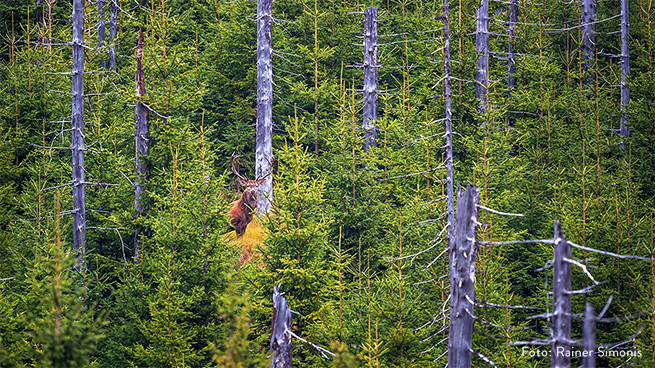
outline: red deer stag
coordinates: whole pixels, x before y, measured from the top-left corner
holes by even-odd
[[[270,171],[265,175],[254,180],[250,180],[246,177],[240,175],[234,166],[234,162],[238,157],[233,154],[231,160],[232,172],[238,177],[238,181],[241,186],[245,188],[239,200],[235,202],[233,207],[228,213],[231,219],[231,224],[235,231],[238,238],[240,238],[245,232],[247,226],[252,220],[254,214],[257,210],[258,202],[258,187],[263,184],[266,179],[270,174]]]

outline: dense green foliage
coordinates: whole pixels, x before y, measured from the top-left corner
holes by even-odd
[[[293,312],[294,333],[337,354],[328,361],[309,345],[296,342],[294,367],[442,367],[445,363],[448,318],[432,318],[448,308],[447,240],[414,257],[406,257],[431,247],[444,228],[445,194],[442,2],[400,0],[358,1],[316,0],[276,0],[273,5],[274,124],[274,210],[260,219],[262,236],[244,263],[242,244],[229,235],[227,211],[239,192],[230,170],[230,155],[239,154],[242,173],[254,174],[256,97],[256,1],[188,0],[119,1],[116,67],[109,69],[109,47],[98,49],[96,2],[86,1],[85,112],[87,237],[86,273],[76,272],[72,246],[70,150],[42,147],[70,147],[70,42],[71,0],[52,0],[52,15],[46,11],[49,2],[6,0],[0,6],[0,344],[0,366],[189,367],[265,367],[271,328],[273,286],[279,284]],[[605,251],[654,257],[655,85],[652,0],[631,1],[629,140],[618,135],[620,64],[611,54],[620,54],[619,19],[598,23],[597,54],[592,67],[584,71],[580,58],[579,4],[521,2],[516,42],[518,83],[511,99],[507,96],[507,4],[492,2],[489,106],[482,116],[472,80],[475,72],[475,1],[465,0],[450,4],[451,50],[453,57],[455,183],[478,185],[484,206],[526,217],[507,217],[481,211],[479,239],[497,241],[552,238],[553,220],[560,220],[569,241]],[[524,318],[548,310],[542,267],[552,256],[552,245],[530,243],[481,248],[477,260],[476,293],[479,299],[502,305],[532,305],[539,311],[475,308],[482,319],[517,331],[477,323],[473,348],[501,367],[546,367],[548,359],[532,359],[507,342],[544,337],[549,324]],[[655,266],[652,261],[621,259],[575,250],[573,258],[585,260],[599,284],[590,294],[573,296],[573,313],[582,313],[587,300],[599,310],[614,296],[606,317],[639,315],[626,321],[598,325],[598,342],[620,341],[647,327],[628,347],[643,354],[631,363],[644,368],[655,365]],[[361,102],[363,11],[368,5],[380,8],[379,74],[378,147],[367,154],[362,151]],[[137,30],[145,34],[144,70],[151,135],[144,217],[134,211],[134,121]],[[620,1],[609,0],[598,4],[598,20],[620,14]],[[574,290],[591,285],[585,274],[574,266]],[[134,263],[134,233],[139,228],[142,261]],[[109,45],[109,0],[105,6],[105,45]],[[598,366],[619,366],[626,358],[602,359]],[[573,339],[581,338],[581,322],[573,324]],[[474,365],[486,364],[474,354]]]

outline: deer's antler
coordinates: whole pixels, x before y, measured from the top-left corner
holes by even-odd
[[[234,174],[240,179],[246,182],[250,180],[248,178],[243,176],[240,174],[239,173],[234,166],[234,162],[239,156],[233,153],[231,157],[231,167]]]
[[[265,158],[269,163],[269,168],[268,172],[264,175],[255,179],[257,181],[261,181],[271,175],[272,170],[274,161],[275,161],[275,157],[273,155],[272,159],[267,156],[264,156]]]

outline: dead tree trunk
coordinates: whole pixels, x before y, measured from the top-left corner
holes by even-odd
[[[588,71],[594,62],[596,49],[596,31],[597,9],[597,5],[596,0],[582,0],[581,3],[581,20],[580,20],[582,32],[581,33],[582,40],[581,45],[581,59],[583,72]],[[591,74],[586,80],[585,82],[589,87],[595,80],[595,75]]]
[[[378,10],[374,7],[367,7],[364,12],[364,77],[363,96],[364,104],[363,108],[364,152],[368,152],[371,147],[377,147],[377,136],[378,134],[376,125],[377,117],[378,93],[378,65],[377,61],[378,41],[377,21]]]
[[[272,0],[258,0],[257,5],[257,110],[256,133],[256,176],[261,177],[271,172],[272,152],[272,95],[273,91],[272,74]],[[258,214],[266,214],[270,209],[273,197],[272,182],[272,175],[267,175],[263,184],[259,186]]]
[[[512,97],[512,93],[516,86],[516,79],[515,75],[516,71],[515,50],[515,30],[518,19],[518,0],[510,0],[509,7],[509,23],[508,28],[509,32],[508,55],[508,97],[511,103]],[[507,122],[509,126],[514,126],[515,122],[513,118],[508,116]]]
[[[554,238],[555,242],[554,247],[553,274],[553,309],[551,349],[551,367],[556,368],[566,368],[570,367],[571,315],[571,263],[566,261],[572,259],[572,251],[571,246],[567,241],[559,222],[555,220],[554,231]]]
[[[475,265],[478,248],[477,239],[476,241],[479,198],[479,188],[467,186],[465,191],[458,190],[458,200],[455,223],[454,242],[449,247],[450,296],[451,300],[448,351],[448,367],[453,368],[471,367],[472,343],[472,337],[474,324],[473,311],[475,296],[474,286],[475,274]]]
[[[586,303],[586,309],[583,330],[583,355],[582,364],[583,368],[596,368],[595,360],[596,348],[597,350],[596,341],[596,320],[595,309],[590,303]]]
[[[453,136],[452,121],[452,84],[451,75],[450,44],[449,9],[449,0],[444,0],[444,58],[445,80],[445,93],[446,125],[446,160],[447,176],[446,180],[447,190],[447,216],[449,224],[448,230],[449,242],[449,248],[454,242],[454,226],[455,222],[453,177],[453,144],[452,140]]]
[[[279,291],[278,286],[274,286],[273,303],[274,304],[272,322],[272,334],[270,344],[270,351],[273,356],[270,368],[292,368],[292,337],[290,332],[291,326],[291,313],[286,300]]]
[[[84,142],[84,47],[84,0],[73,0],[72,23],[73,28],[72,47],[72,171],[73,219],[73,251],[78,259],[76,268],[83,273],[86,269],[85,259],[86,245],[85,199]]]
[[[137,50],[136,89],[137,100],[135,110],[135,162],[136,170],[135,193],[135,202],[136,218],[145,216],[145,207],[143,201],[144,184],[147,179],[147,167],[145,159],[149,154],[149,128],[148,121],[149,111],[142,101],[147,94],[144,77],[143,64],[144,36],[140,28]],[[135,229],[134,244],[134,263],[140,263],[141,238],[141,230],[138,224]]]
[[[110,50],[109,69],[114,69],[116,62],[116,45],[117,29],[117,25],[118,7],[117,0],[111,0],[110,9],[110,32],[109,36],[111,47],[110,45]]]
[[[488,0],[482,0],[481,6],[476,9],[477,20],[476,23],[476,52],[477,56],[475,82],[476,80],[476,97],[480,103],[480,113],[485,114],[487,109],[488,72],[489,48],[489,5]]]
[[[620,126],[621,148],[625,150],[624,142],[627,141],[630,135],[629,130],[629,121],[627,109],[629,103],[630,97],[629,79],[630,73],[629,37],[629,0],[621,0],[621,10],[622,14],[621,21],[621,111]]]
[[[106,34],[105,19],[105,11],[104,7],[106,3],[106,0],[97,0],[98,21],[97,22],[97,50],[103,54],[103,49],[105,41]],[[106,61],[104,57],[102,59],[101,67],[104,68],[106,67]]]

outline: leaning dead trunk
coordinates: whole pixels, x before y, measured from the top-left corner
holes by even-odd
[[[377,130],[376,123],[377,119],[378,91],[378,66],[377,62],[378,40],[377,21],[378,10],[374,7],[365,8],[364,15],[364,79],[363,94],[364,104],[363,108],[364,152],[368,152],[371,147],[377,147]]]
[[[73,0],[72,25],[73,25],[72,54],[72,167],[73,220],[73,251],[78,259],[77,266],[78,271],[84,272],[86,267],[85,263],[86,239],[85,202],[84,140],[84,50],[83,46],[84,40],[84,0]]]
[[[143,60],[144,38],[142,30],[140,28],[137,52],[136,91],[137,100],[135,111],[135,160],[136,170],[135,193],[135,202],[136,218],[143,217],[145,213],[145,207],[143,201],[144,182],[147,180],[147,168],[145,159],[149,154],[149,130],[148,119],[149,111],[142,101],[146,94],[143,66]],[[135,231],[134,244],[134,263],[140,263],[141,237],[141,230],[138,224]]]
[[[256,138],[256,177],[262,177],[271,171],[272,151],[272,95],[273,91],[272,76],[272,0],[258,0],[257,11],[257,105]],[[258,214],[264,214],[269,211],[273,195],[272,186],[272,175],[270,174],[259,188],[259,195]]]

